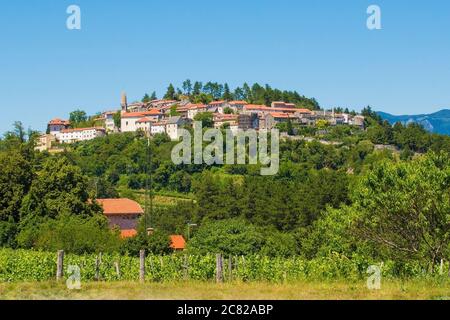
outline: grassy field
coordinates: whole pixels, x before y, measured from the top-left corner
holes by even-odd
[[[212,283],[191,282],[167,283],[152,283],[140,284],[125,282],[108,283],[104,282],[97,283],[93,282],[82,284],[81,290],[68,290],[64,283],[49,282],[35,283],[0,283],[0,299],[17,299],[24,300],[43,299],[98,300],[108,299],[133,300],[183,300],[187,299],[198,300],[220,300],[224,299],[235,300],[253,299],[258,300],[371,300],[415,300],[419,299],[446,300],[450,299],[450,282],[446,281],[439,283],[435,281],[418,280],[416,281],[387,281],[383,283],[381,289],[372,291],[367,289],[365,283],[358,283],[350,284],[342,282],[301,282],[290,284],[247,283],[230,283],[217,285]]]
[[[175,192],[170,192],[158,191],[153,196],[153,203],[155,207],[161,207],[174,206],[180,202],[189,202],[193,201],[193,198],[187,195]],[[137,202],[144,206],[145,200],[146,195],[144,190],[131,190],[132,193]]]

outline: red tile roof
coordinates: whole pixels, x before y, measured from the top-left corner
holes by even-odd
[[[149,118],[143,117],[145,118],[142,118],[135,122],[138,123],[146,123],[155,121]]]
[[[178,250],[184,250],[186,246],[186,243],[184,237],[180,235],[171,235],[170,237],[171,243],[170,247],[173,249]]]
[[[124,113],[122,114],[122,118],[142,118],[148,116],[152,116],[159,115],[162,113],[157,109],[151,109],[150,111],[140,112],[132,112]]]
[[[308,109],[301,109],[297,108],[296,107],[295,112],[304,113],[312,114],[312,111]]]
[[[270,112],[278,112],[295,113],[299,112],[300,113],[306,113],[310,114],[312,113],[309,109],[289,108],[285,108],[277,107],[275,108],[269,107],[262,105],[256,105],[251,104],[244,106],[245,110],[263,111]]]
[[[128,238],[132,238],[136,236],[137,236],[137,231],[134,229],[128,229],[124,230],[121,230],[121,238],[124,239]]]
[[[144,113],[147,115],[159,115],[162,113],[157,109],[151,109],[147,112]]]
[[[121,199],[98,199],[96,200],[103,208],[105,215],[138,215],[145,213],[144,212],[141,206],[136,202],[129,199],[123,198]]]
[[[290,115],[286,113],[280,112],[270,112],[269,114],[275,118],[290,118]]]
[[[69,125],[70,123],[70,121],[66,120],[58,119],[60,118],[54,118],[56,119],[52,119],[49,123],[49,125]]]
[[[274,110],[270,107],[263,105],[261,105],[249,104],[243,107],[247,110],[253,110],[268,111],[272,111]]]

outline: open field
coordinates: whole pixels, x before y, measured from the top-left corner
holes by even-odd
[[[435,300],[450,299],[450,281],[439,282],[431,280],[416,280],[412,281],[384,281],[380,290],[369,291],[364,282],[359,283],[331,282],[299,282],[288,284],[251,283],[233,283],[219,284],[200,282],[152,283],[140,284],[129,282],[95,282],[83,283],[81,290],[68,290],[64,283],[48,282],[22,283],[0,283],[0,299],[9,300],[13,299],[30,300],[38,299],[51,300],[55,299],[84,300],[96,299],[167,300],[183,300],[187,299],[196,300],[220,300],[224,299],[235,300],[253,299],[258,300],[388,300],[403,300],[430,299]]]
[[[183,202],[190,202],[195,200],[193,198],[186,195],[175,192],[165,192],[161,191],[157,192],[153,195],[153,203],[155,207],[161,207],[174,206],[178,204],[176,203]],[[143,205],[145,204],[145,190],[132,190],[133,195],[136,199],[136,201]]]

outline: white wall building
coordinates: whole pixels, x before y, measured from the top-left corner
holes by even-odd
[[[73,143],[80,141],[85,141],[94,139],[105,135],[105,128],[80,128],[78,129],[66,129],[62,130],[58,133],[56,137],[59,142],[64,143],[68,144]]]
[[[199,113],[206,112],[207,110],[206,105],[200,104],[191,104],[187,112],[187,118],[193,120],[195,116]]]
[[[146,118],[142,118],[137,121],[136,122],[136,126],[137,130],[139,130],[143,131],[148,137],[151,133],[151,131],[153,120],[145,117]]]
[[[105,124],[105,128],[107,132],[117,132],[118,130],[118,129],[115,124],[114,117],[114,116],[116,112],[110,111],[103,113],[103,115]]]
[[[178,116],[174,117],[172,117],[168,119],[166,127],[166,132],[172,140],[178,140],[179,138],[179,129],[180,127],[184,122],[182,118]]]
[[[164,122],[160,122],[156,123],[153,123],[151,127],[151,134],[153,135],[158,134],[162,134],[166,132],[166,123]]]
[[[70,123],[68,120],[64,120],[58,118],[51,120],[48,124],[48,133],[52,134],[52,135],[56,136],[61,130],[68,129],[70,125]]]
[[[160,120],[162,116],[162,114],[159,110],[155,109],[152,109],[152,110],[144,112],[126,112],[122,113],[121,118],[121,131],[124,132],[135,132],[139,129],[137,125],[136,124],[137,121],[143,118],[148,118],[155,122]]]

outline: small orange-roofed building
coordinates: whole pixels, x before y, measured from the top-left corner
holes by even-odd
[[[128,238],[133,237],[137,235],[136,227],[139,219],[144,213],[142,207],[136,202],[129,199],[124,198],[120,199],[97,199],[96,201],[102,206],[104,214],[108,218],[110,227],[112,228],[117,227],[121,229],[121,238]]]
[[[185,250],[186,246],[186,243],[184,237],[180,235],[171,235],[170,238],[171,243],[170,246],[173,250],[178,251],[180,251]]]

